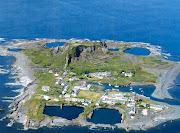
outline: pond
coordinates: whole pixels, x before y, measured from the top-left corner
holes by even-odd
[[[23,50],[21,49],[7,49],[10,51],[15,52],[19,52]]]
[[[113,51],[118,52],[120,50],[118,49],[108,49],[109,51]]]
[[[73,106],[64,106],[62,110],[60,107],[61,106],[46,106],[44,111],[44,115],[45,114],[52,117],[55,116],[64,118],[70,120],[77,118],[79,115],[80,114],[84,111],[84,108],[77,107]]]
[[[120,123],[122,119],[122,115],[116,110],[106,109],[99,109],[95,110],[91,119],[88,119],[88,121],[96,124],[108,124],[113,125],[117,123]]]
[[[63,46],[66,42],[56,42],[54,43],[47,43],[46,48],[50,48],[59,46]]]
[[[151,53],[148,49],[144,48],[133,48],[129,50],[126,50],[125,53],[127,53],[139,56],[147,56]]]

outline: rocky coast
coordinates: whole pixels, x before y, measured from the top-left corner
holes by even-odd
[[[132,119],[128,118],[128,124],[125,120],[121,123],[118,123],[114,125],[104,124],[95,124],[87,121],[87,118],[79,116],[79,117],[71,121],[63,118],[56,118],[52,119],[48,118],[42,121],[33,120],[28,118],[27,114],[28,108],[23,106],[24,103],[30,99],[35,92],[38,85],[34,76],[34,72],[41,68],[34,66],[26,55],[21,52],[16,52],[8,51],[9,48],[22,49],[37,47],[41,46],[48,42],[86,42],[90,40],[86,39],[82,40],[72,39],[68,40],[60,39],[59,40],[53,39],[38,39],[34,40],[14,40],[10,45],[4,46],[0,46],[1,56],[13,56],[17,59],[13,65],[13,71],[17,72],[19,76],[20,82],[24,87],[21,94],[17,97],[14,100],[9,107],[11,112],[3,119],[10,118],[11,122],[7,126],[12,126],[16,122],[22,123],[25,130],[30,129],[37,129],[41,127],[66,126],[74,125],[83,126],[87,126],[92,129],[97,128],[112,128],[110,129],[118,128],[122,128],[128,130],[145,130],[156,126],[162,123],[170,120],[179,119],[180,117],[180,106],[174,106],[163,103],[159,103],[170,108],[160,113],[162,114],[158,115],[151,112],[149,116],[144,119]],[[160,72],[159,79],[160,83],[156,85],[156,89],[152,95],[154,97],[161,99],[173,99],[168,92],[167,88],[174,85],[174,81],[180,72],[180,65],[178,62],[175,66],[165,72]],[[140,47],[147,48],[151,51],[151,56],[162,57],[161,48],[157,46],[153,46],[148,44],[140,44],[138,45],[134,43],[129,43],[124,49],[124,50],[136,47]],[[123,43],[125,42],[107,41],[106,40],[106,44],[108,48],[118,48],[118,43]],[[122,110],[117,109],[117,107],[109,106],[105,108],[111,109],[115,109],[122,113]],[[94,108],[94,110],[96,109],[98,108]]]

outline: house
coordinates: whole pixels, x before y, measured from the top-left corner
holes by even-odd
[[[68,81],[64,81],[66,82],[61,83],[61,86],[64,86],[68,84]]]
[[[88,106],[90,104],[85,102],[84,102],[82,103],[84,106]]]
[[[159,105],[150,104],[150,109],[153,109],[157,111],[162,111],[163,109],[163,107]]]
[[[79,94],[80,90],[81,89],[73,89],[74,92],[70,95],[75,96],[77,96]]]
[[[54,76],[57,77],[60,75],[57,73],[55,73]]]
[[[70,98],[72,96],[69,94],[65,94],[64,98],[65,97],[66,98]]]
[[[62,93],[60,96],[59,94],[59,98],[63,98],[63,97]]]
[[[73,81],[78,79],[79,78],[75,76],[70,78],[69,77],[69,81]]]
[[[42,86],[42,90],[46,92],[49,91],[50,91],[51,87],[50,89],[50,86]]]
[[[132,77],[132,73],[131,72],[129,73],[125,73],[125,77],[127,77],[131,78]]]
[[[49,70],[49,73],[53,73],[53,71],[51,70]]]
[[[54,101],[58,102],[60,100],[58,98],[54,98]]]
[[[48,100],[52,100],[51,99],[49,96],[45,95],[43,95],[43,98],[48,101]]]
[[[135,106],[131,106],[130,109],[129,114],[131,115],[135,115]]]
[[[62,90],[62,94],[68,93],[67,92],[70,87],[69,86],[65,86],[63,92]]]
[[[143,115],[146,116],[148,115],[148,110],[147,109],[143,109],[142,112]]]

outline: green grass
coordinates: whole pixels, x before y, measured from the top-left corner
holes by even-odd
[[[142,67],[153,68],[158,68],[158,66],[163,66],[163,65],[167,66],[171,66],[175,64],[171,63],[170,63],[166,61],[164,61],[158,58],[150,56],[146,57],[140,56],[138,58],[140,61],[140,65],[144,66]]]

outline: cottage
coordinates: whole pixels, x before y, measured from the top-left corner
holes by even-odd
[[[69,86],[65,86],[63,92],[62,90],[62,94],[68,93],[67,92],[70,87]]]
[[[75,76],[70,78],[69,77],[69,81],[73,81],[78,79],[79,78]]]
[[[127,77],[131,78],[132,77],[132,73],[125,73],[125,77]]]
[[[146,116],[148,115],[148,110],[147,109],[143,109],[142,112],[143,115]]]
[[[62,93],[60,96],[59,94],[59,98],[63,98],[63,97]]]
[[[162,111],[163,109],[163,107],[159,105],[150,104],[150,109],[153,109],[157,111]]]
[[[53,73],[53,71],[51,70],[49,70],[49,73]]]
[[[45,95],[43,95],[43,98],[48,101],[49,100],[51,99],[49,96]]]
[[[54,101],[58,102],[60,100],[58,98],[54,98]]]
[[[46,92],[49,91],[50,91],[51,87],[50,89],[50,86],[42,86],[42,90]]]
[[[55,73],[54,76],[57,77],[60,75],[57,73]]]
[[[61,83],[61,86],[64,86],[68,84],[68,81],[64,81],[66,82]]]
[[[65,94],[64,98],[65,97],[66,98],[70,98],[72,96],[69,94]]]

